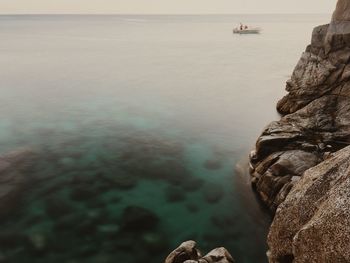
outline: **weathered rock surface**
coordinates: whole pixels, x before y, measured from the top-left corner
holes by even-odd
[[[268,241],[270,249],[269,255],[271,263],[280,263],[284,262],[303,263],[350,262],[350,168],[350,147],[346,147],[335,154],[335,156],[323,162],[317,166],[306,171],[302,178],[294,186],[284,202],[278,208],[269,234]]]
[[[350,2],[347,0],[338,0],[336,9],[333,15],[332,20],[335,21],[350,21]]]
[[[279,121],[273,122],[266,127],[256,144],[256,150],[250,154],[252,183],[261,199],[275,214],[268,238],[269,251],[268,255],[270,263],[345,263],[350,261],[350,145],[350,86],[350,0],[339,0],[330,24],[317,27],[313,31],[311,43],[303,54],[287,84],[287,95],[278,102],[277,109],[283,116]]]
[[[179,247],[169,254],[164,263],[234,263],[234,260],[228,251],[224,248],[217,248],[211,251],[206,255],[202,257],[200,252],[196,246],[196,242],[192,241],[187,241],[182,243]]]
[[[251,166],[252,182],[254,187],[264,203],[273,211],[283,202],[291,188],[303,173],[308,169],[327,159],[329,154],[337,151],[350,144],[350,32],[345,27],[339,28],[338,23],[349,24],[347,12],[350,7],[348,1],[339,1],[337,9],[330,25],[322,25],[314,29],[311,43],[303,54],[287,84],[288,94],[278,102],[277,108],[280,113],[284,115],[279,121],[273,122],[266,127],[256,144],[256,149],[251,155]]]

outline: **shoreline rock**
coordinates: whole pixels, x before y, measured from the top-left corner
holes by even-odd
[[[349,242],[350,238],[350,98],[350,2],[346,0],[339,0],[330,24],[317,27],[313,30],[311,43],[303,54],[286,86],[287,94],[277,103],[277,109],[282,115],[281,119],[268,125],[257,141],[255,150],[250,155],[252,185],[261,200],[275,215],[268,237],[269,250],[267,254],[270,263],[307,263],[350,262]]]
[[[204,256],[202,256],[200,250],[197,249],[197,245],[195,241],[187,241],[182,243],[179,247],[169,254],[164,263],[234,263],[235,261],[227,250],[223,247],[214,249]]]
[[[258,139],[256,145],[256,150],[250,155],[252,180],[253,186],[260,198],[272,212],[284,201],[290,190],[303,174],[307,170],[326,160],[330,155],[350,144],[350,84],[350,29],[344,28],[340,32],[339,23],[350,24],[350,22],[336,20],[342,17],[342,12],[348,12],[350,7],[347,2],[339,1],[337,9],[330,24],[319,26],[313,30],[311,43],[302,55],[291,77],[287,82],[286,89],[288,94],[278,102],[277,109],[282,115],[282,119],[269,124]]]

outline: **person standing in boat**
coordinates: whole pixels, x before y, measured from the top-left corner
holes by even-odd
[[[243,30],[243,25],[244,24],[240,23],[240,30]]]

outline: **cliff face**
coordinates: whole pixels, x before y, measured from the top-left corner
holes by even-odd
[[[295,185],[285,200],[278,208],[272,225],[269,233],[268,242],[270,248],[269,257],[270,263],[345,263],[350,262],[350,146],[334,154],[335,156],[323,162],[319,165],[306,171],[299,182]]]
[[[252,183],[261,199],[275,214],[268,238],[269,250],[268,254],[270,263],[345,263],[350,261],[350,145],[350,95],[350,0],[339,0],[330,24],[319,26],[314,29],[311,43],[301,57],[286,87],[288,94],[278,102],[277,109],[283,116],[280,121],[269,124],[258,139],[255,151],[250,155],[251,163]]]
[[[293,185],[299,180],[301,175],[308,169],[327,159],[333,153],[349,145],[350,141],[350,36],[350,31],[342,31],[336,26],[342,23],[342,28],[346,27],[350,22],[333,20],[331,24],[317,27],[313,31],[311,44],[307,47],[298,63],[286,88],[288,94],[278,102],[277,109],[283,116],[280,121],[274,122],[268,125],[259,138],[256,145],[256,149],[251,155],[253,185],[264,203],[273,211],[283,202]],[[348,0],[339,2],[333,19],[346,16],[350,9],[350,4]]]
[[[347,0],[338,0],[337,6],[335,11],[333,14],[332,21],[349,21],[350,19],[350,2]]]
[[[317,27],[313,31],[311,43],[301,57],[286,87],[288,94],[278,102],[277,109],[282,115],[281,120],[269,124],[258,139],[255,150],[250,154],[252,184],[260,198],[275,214],[268,238],[269,249],[268,253],[269,263],[350,263],[350,145],[350,95],[350,0],[339,0],[330,24]],[[167,262],[189,263],[202,262],[233,262],[231,256],[223,249],[219,249],[221,257],[210,257],[212,261],[208,261],[208,257],[201,258],[198,253],[189,253],[184,243],[168,257]]]

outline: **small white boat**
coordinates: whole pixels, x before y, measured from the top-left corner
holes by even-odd
[[[262,31],[261,30],[260,28],[250,28],[248,27],[244,28],[236,27],[238,28],[234,28],[233,31],[234,34],[258,34]]]

